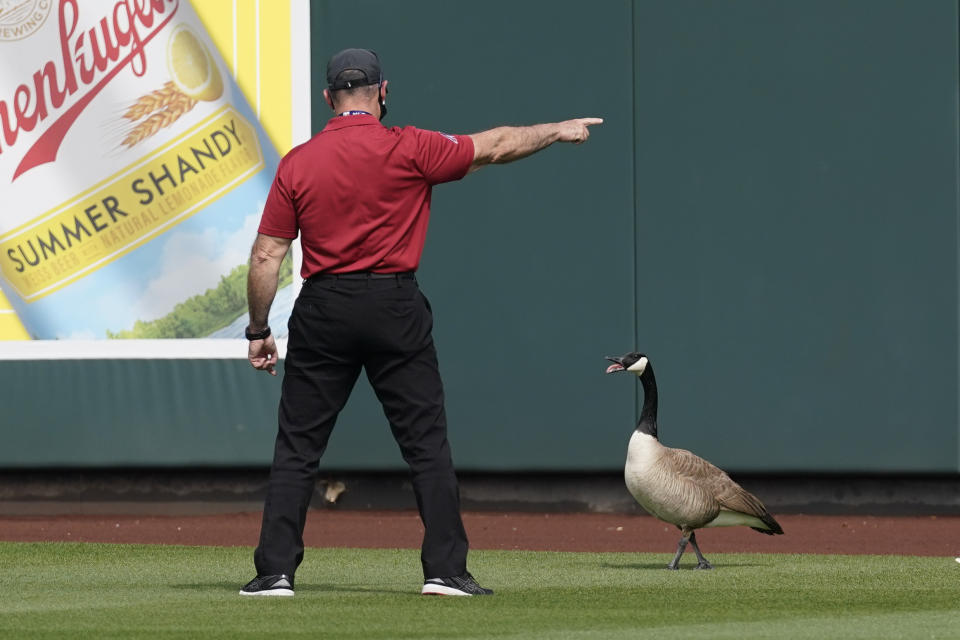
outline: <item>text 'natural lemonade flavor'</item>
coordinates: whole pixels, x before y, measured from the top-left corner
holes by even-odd
[[[188,0],[0,0],[0,284],[30,335],[38,339],[130,337],[241,337],[245,310],[245,266],[262,207],[277,164],[277,154],[226,69]]]

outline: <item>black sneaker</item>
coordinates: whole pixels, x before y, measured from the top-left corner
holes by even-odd
[[[239,593],[242,596],[294,596],[293,583],[293,579],[284,574],[278,575],[258,576],[243,587]]]
[[[444,595],[459,596],[490,595],[494,594],[493,590],[481,587],[469,572],[460,576],[440,578],[427,579],[422,587],[421,594],[426,595]]]

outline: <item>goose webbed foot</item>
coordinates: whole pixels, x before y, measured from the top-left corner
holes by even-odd
[[[690,541],[698,560],[698,564],[694,569],[705,570],[713,569],[713,567],[702,554],[699,548],[696,540],[695,533],[691,532],[690,537]]]

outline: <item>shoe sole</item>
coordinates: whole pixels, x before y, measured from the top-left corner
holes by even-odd
[[[240,591],[238,595],[252,597],[290,597],[294,596],[294,591],[290,589],[279,588],[277,589],[270,589],[253,592]]]
[[[465,596],[469,597],[473,595],[457,589],[438,584],[425,584],[421,591],[421,595],[435,595],[458,596]]]

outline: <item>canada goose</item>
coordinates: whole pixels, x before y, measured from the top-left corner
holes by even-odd
[[[639,421],[629,443],[625,471],[625,482],[630,492],[642,507],[652,515],[679,528],[681,536],[675,556],[666,568],[676,570],[688,543],[692,545],[698,559],[697,569],[711,569],[712,565],[703,556],[696,542],[695,529],[707,527],[745,525],[767,535],[783,534],[782,528],[759,500],[732,480],[725,472],[689,451],[667,447],[659,443],[657,425],[658,392],[652,365],[645,354],[632,352],[620,357],[607,357],[613,364],[607,368],[606,373],[630,371],[640,378],[644,391],[644,402]]]

